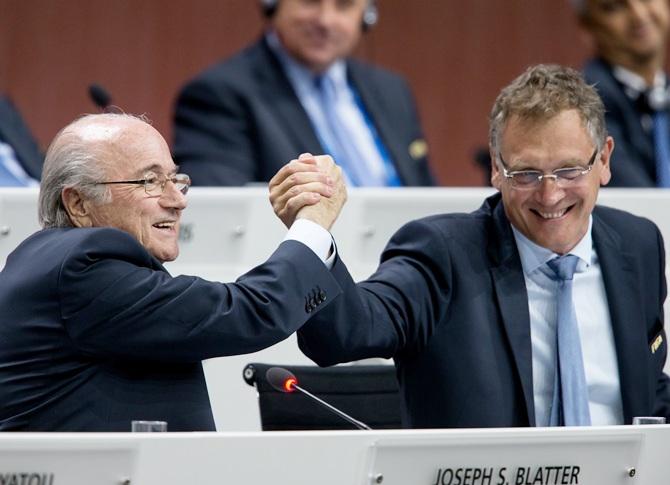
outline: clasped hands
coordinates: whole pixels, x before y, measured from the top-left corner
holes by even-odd
[[[341,168],[334,163],[332,157],[325,155],[314,156],[308,153],[303,153],[296,159],[292,160],[278,171],[276,175],[269,181],[269,198],[275,213],[289,229],[294,221],[299,218],[308,219],[329,230],[337,218],[347,198],[347,193]]]

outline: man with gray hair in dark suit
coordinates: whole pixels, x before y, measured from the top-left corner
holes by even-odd
[[[39,198],[39,220],[43,229],[28,237],[8,257],[0,276],[0,431],[129,431],[132,420],[167,421],[170,431],[215,430],[201,361],[208,358],[254,352],[285,339],[339,294],[339,284],[326,267],[333,240],[328,232],[347,196],[339,171],[329,158],[304,155],[285,166],[283,174],[305,169],[311,178],[311,192],[294,196],[300,210],[288,211],[292,223],[285,239],[268,260],[231,283],[208,281],[191,275],[171,276],[162,264],[177,258],[181,214],[186,208],[190,180],[174,162],[164,138],[142,118],[110,113],[84,116],[61,130],[47,151]]]

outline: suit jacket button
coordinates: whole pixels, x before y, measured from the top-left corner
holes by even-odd
[[[323,290],[319,292],[319,298],[321,302],[324,302],[326,299],[326,294]]]
[[[308,302],[305,306],[305,310],[307,313],[311,313],[312,309],[311,305]]]

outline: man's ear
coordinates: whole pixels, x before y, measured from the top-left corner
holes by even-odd
[[[600,155],[600,161],[602,162],[602,166],[600,170],[600,183],[602,187],[608,184],[611,178],[611,157],[614,150],[615,144],[614,139],[610,136],[608,136],[605,143]]]
[[[61,196],[64,207],[67,212],[71,222],[76,227],[92,227],[93,225],[90,212],[90,202],[75,188],[64,188],[61,193]]]
[[[502,175],[499,167],[497,161],[498,152],[490,146],[489,151],[491,163],[491,176],[490,181],[492,186],[497,189],[500,190],[501,181]]]

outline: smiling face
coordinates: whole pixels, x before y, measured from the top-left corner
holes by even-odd
[[[272,19],[272,24],[283,46],[290,55],[313,71],[318,72],[324,71],[335,61],[351,54],[360,37],[363,15],[368,0],[281,0]]]
[[[147,194],[143,185],[123,184],[108,185],[111,195],[111,202],[99,204],[86,201],[86,217],[80,220],[80,225],[91,227],[114,227],[127,232],[133,236],[155,257],[162,262],[174,260],[179,255],[178,238],[181,213],[186,206],[186,196],[178,191],[173,183],[167,182],[161,196],[151,196]],[[108,143],[109,147],[102,167],[104,172],[99,181],[117,181],[145,179],[151,173],[161,176],[176,174],[177,168],[172,159],[168,146],[163,138],[153,127],[139,120],[126,120],[119,136]]]
[[[611,63],[631,68],[655,59],[662,62],[665,50],[665,44],[670,24],[670,11],[667,0],[586,0],[584,15],[581,22],[592,35],[600,54]]]
[[[565,254],[573,248],[587,232],[590,215],[595,205],[600,185],[608,184],[610,177],[609,160],[613,147],[613,139],[608,137],[603,149],[597,154],[593,169],[569,187],[562,188],[551,178],[543,179],[537,188],[523,190],[512,187],[511,182],[505,178],[496,159],[496,154],[492,154],[492,183],[501,193],[506,215],[513,226],[533,242],[559,254]],[[595,147],[594,142],[576,110],[565,110],[546,120],[539,121],[512,116],[501,131],[499,149],[510,171],[523,170],[539,170],[546,174],[556,169],[577,166],[586,167]]]

